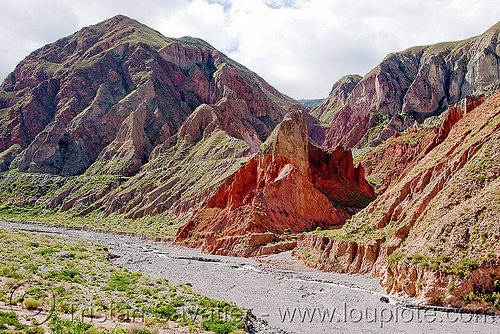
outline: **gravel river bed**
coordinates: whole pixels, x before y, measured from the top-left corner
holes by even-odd
[[[112,261],[127,268],[131,271],[146,274],[154,278],[165,278],[175,284],[191,284],[194,289],[207,296],[230,301],[250,309],[259,320],[255,322],[257,332],[262,333],[485,333],[500,333],[500,317],[441,311],[430,309],[406,308],[397,303],[403,300],[385,294],[376,279],[363,276],[320,272],[308,269],[292,258],[288,252],[257,259],[207,255],[198,250],[110,233],[101,233],[35,224],[0,222],[0,228],[23,230],[34,233],[48,233],[69,238],[89,241],[106,246],[113,255]],[[266,262],[283,264],[277,267]]]

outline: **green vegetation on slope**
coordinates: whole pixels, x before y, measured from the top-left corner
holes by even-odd
[[[85,175],[66,177],[47,174],[30,174],[11,172],[0,174],[0,218],[12,220],[31,221],[77,226],[85,226],[117,231],[128,231],[165,239],[172,239],[183,221],[179,221],[174,211],[176,205],[184,200],[202,204],[202,200],[197,197],[205,198],[207,194],[248,160],[249,146],[243,141],[230,136],[217,129],[206,138],[194,144],[180,141],[144,166],[142,172],[132,177],[126,177],[114,175]],[[112,210],[106,211],[112,202],[123,202]]]

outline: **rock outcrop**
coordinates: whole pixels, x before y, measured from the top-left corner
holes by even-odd
[[[228,255],[247,256],[258,253],[260,248],[268,243],[279,242],[282,234],[293,234],[318,228],[329,228],[341,226],[354,210],[358,210],[373,198],[373,190],[365,181],[362,168],[353,166],[351,153],[340,148],[329,152],[308,142],[306,121],[302,111],[297,111],[286,116],[261,147],[259,153],[250,160],[222,184],[216,192],[188,223],[179,229],[176,239],[177,243],[194,247],[200,247],[204,252]]]
[[[282,119],[289,108],[298,106],[297,102],[281,94],[254,73],[231,60],[202,40],[189,37],[175,39],[166,37],[138,22],[124,16],[118,16],[85,29],[45,46],[26,57],[4,81],[0,87],[1,134],[0,153],[17,144],[24,150],[17,157],[15,166],[19,172],[38,172],[64,175],[91,174],[117,174],[128,176],[136,174],[154,152],[164,151],[175,142],[173,138],[189,115],[201,105],[209,105],[217,111],[217,128],[247,142],[255,151]]]
[[[374,146],[378,145],[391,136],[394,129],[406,130],[432,116],[440,115],[450,105],[455,104],[467,96],[497,87],[500,81],[500,65],[499,46],[500,22],[480,36],[461,41],[411,48],[401,52],[389,54],[381,63],[364,77],[353,89],[346,102],[340,110],[328,107],[329,98],[316,109],[335,113],[323,144],[328,147],[334,147],[340,144],[348,148]],[[388,131],[382,132],[388,126]]]
[[[485,99],[485,94],[481,94],[479,95],[467,95],[465,101],[466,106],[465,113],[469,113],[470,112],[483,103],[484,103]]]
[[[451,108],[437,131],[432,131],[435,140],[445,139],[433,148],[396,182],[375,200],[355,215],[339,230],[331,234],[305,236],[298,239],[298,245],[310,251],[315,256],[307,259],[302,253],[295,252],[312,265],[331,270],[364,273],[379,277],[382,285],[388,292],[411,295],[425,303],[474,309],[490,300],[500,280],[499,220],[500,142],[500,94],[499,92],[462,118],[458,108]]]
[[[377,194],[382,194],[390,187],[398,182],[407,175],[408,172],[435,147],[445,140],[452,128],[462,117],[462,112],[460,106],[457,105],[449,107],[447,111],[443,113],[440,124],[435,126],[415,128],[410,129],[403,133],[395,132],[392,137],[383,144],[364,154],[360,160],[361,165],[364,167],[367,179],[371,181],[375,187]]]

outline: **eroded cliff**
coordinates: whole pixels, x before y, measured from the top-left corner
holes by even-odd
[[[368,274],[379,277],[382,285],[388,292],[405,294],[416,297],[424,303],[463,307],[473,309],[495,301],[495,290],[500,278],[498,241],[500,237],[498,218],[500,198],[498,187],[500,172],[500,148],[499,144],[500,114],[500,94],[498,93],[455,123],[444,140],[432,149],[401,178],[364,209],[355,215],[338,231],[299,237],[297,255],[307,260],[310,264],[324,269]]]
[[[415,122],[421,124],[427,118],[441,114],[447,107],[465,99],[466,95],[495,91],[500,82],[499,70],[500,64],[498,37],[500,33],[500,24],[497,24],[483,34],[463,41],[443,43],[428,46],[414,47],[401,52],[389,54],[379,65],[366,75],[353,89],[347,100],[340,110],[335,113],[323,144],[330,148],[341,144],[348,148],[357,147],[377,146],[392,136],[395,131],[401,132],[414,126]],[[328,108],[328,99],[317,109]]]
[[[304,115],[300,110],[286,116],[261,147],[259,153],[251,159],[221,185],[217,191],[186,225],[182,226],[177,233],[176,243],[200,248],[205,252],[217,254],[245,256],[260,254],[266,251],[296,247],[292,235],[317,228],[331,228],[342,225],[351,214],[357,211],[373,199],[373,188],[365,181],[362,167],[354,168],[351,153],[340,147],[333,151],[327,151],[308,142],[307,127]],[[273,248],[270,244],[277,243],[278,248]],[[271,248],[260,249],[266,245]]]

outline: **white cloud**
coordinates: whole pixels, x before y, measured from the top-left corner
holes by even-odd
[[[1,47],[0,58],[0,72],[1,80],[6,77],[8,73],[14,69],[15,65],[31,52],[40,47],[58,38],[72,33],[80,27],[77,15],[72,12],[71,8],[65,5],[60,1],[56,0],[36,1],[23,0],[5,1],[0,1],[0,43]]]
[[[329,0],[212,0],[161,1],[91,0],[87,1],[73,0],[20,1],[0,0],[0,44],[2,48],[0,55],[0,76],[5,77],[24,56],[37,47],[69,34],[81,27],[96,23],[117,14],[125,14],[161,31],[165,36],[178,37],[189,35],[202,38],[217,48],[256,72],[281,91],[296,98],[326,96],[334,82],[343,75],[353,73],[364,74],[372,68],[389,52],[399,51],[411,46],[468,38],[483,32],[498,21],[500,10],[494,0],[443,0],[433,1],[417,0],[409,1],[393,0],[377,1],[365,0],[351,1]]]
[[[211,3],[201,0],[193,0],[187,4],[180,10],[173,15],[160,19],[157,29],[167,36],[176,37],[191,36],[201,38],[222,50],[229,50],[235,37],[228,28],[230,18],[225,11],[223,4],[215,3]]]

